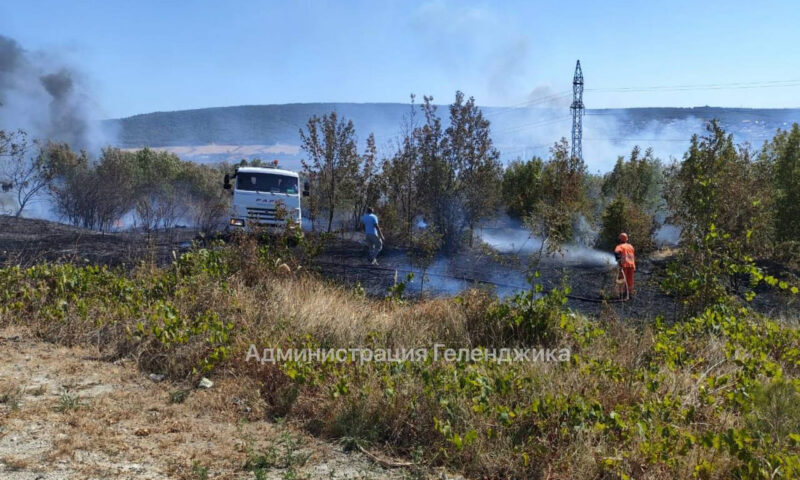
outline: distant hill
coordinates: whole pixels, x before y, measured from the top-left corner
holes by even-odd
[[[321,115],[335,110],[345,118],[352,119],[362,144],[369,132],[375,133],[378,144],[388,150],[399,135],[403,119],[410,111],[409,104],[387,103],[309,103],[297,104],[242,106],[150,113],[105,121],[103,126],[116,133],[117,145],[124,148],[153,147],[170,147],[182,156],[201,161],[233,160],[242,157],[260,156],[295,163],[299,157],[299,131],[311,115]],[[753,109],[696,107],[692,108],[636,108],[587,110],[584,122],[584,155],[590,165],[602,169],[612,165],[616,156],[625,152],[634,144],[653,147],[661,157],[678,156],[684,151],[692,134],[701,132],[704,121],[716,118],[739,140],[758,146],[779,128],[789,128],[793,122],[800,122],[800,109]],[[548,147],[561,137],[570,138],[571,125],[568,106],[556,108],[530,108],[484,107],[484,113],[492,122],[493,138],[505,159],[547,154]],[[447,107],[439,107],[440,114],[446,121]],[[260,146],[256,148],[239,149],[229,146]],[[218,148],[189,148],[212,145]]]
[[[357,127],[379,130],[382,135],[390,135],[399,131],[400,121],[410,107],[403,104],[312,103],[308,104],[293,104],[224,107],[168,112],[156,112],[107,121],[107,125],[119,131],[119,144],[124,147],[153,146],[202,145],[213,143],[250,145],[255,144],[299,144],[298,132],[312,115],[322,115],[335,110],[344,117],[353,120]]]

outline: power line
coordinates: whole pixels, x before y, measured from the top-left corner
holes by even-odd
[[[658,138],[640,138],[618,137],[606,137],[604,138],[586,138],[587,140],[598,141],[637,141],[660,142],[688,142],[691,140],[687,138],[683,139],[674,138],[670,139]]]
[[[510,133],[522,130],[529,128],[540,127],[565,121],[572,117],[568,114],[567,116],[559,117],[552,119],[541,119],[534,122],[523,124],[516,125],[506,129],[496,131],[495,133]]]
[[[585,115],[596,116],[618,116],[616,112],[601,112],[595,111],[585,112],[582,100],[582,91],[599,92],[614,92],[625,93],[629,92],[709,90],[795,87],[800,86],[800,80],[781,80],[750,82],[699,84],[667,85],[642,87],[583,88],[583,77],[578,60],[573,81],[573,104],[571,105],[572,115],[568,116],[536,120],[532,122],[515,125],[505,129],[494,131],[498,134],[519,132],[528,129],[542,127],[558,123],[573,118],[573,132],[572,141],[573,155],[581,153],[582,125],[581,117]],[[556,94],[535,98],[522,103],[485,114],[485,116],[494,118],[520,110],[527,106],[532,106],[568,96],[570,92],[561,92]],[[586,138],[593,141],[634,142],[688,142],[690,139],[666,138],[639,138],[614,137],[610,138]],[[755,114],[764,117],[769,117],[763,114]],[[526,149],[534,146],[527,146]]]
[[[492,112],[488,112],[483,116],[488,117],[493,117],[495,118],[507,114],[512,113],[518,110],[523,110],[524,108],[568,97],[572,93],[569,91],[565,91],[556,94],[535,98],[519,104],[510,106],[500,107],[495,108],[502,108],[502,110],[497,110]]]
[[[696,84],[651,86],[645,87],[632,87],[587,88],[583,91],[594,92],[607,92],[630,93],[656,91],[678,91],[701,90],[737,89],[792,87],[800,86],[800,80],[774,80],[776,81],[743,82],[724,84]],[[485,116],[494,118],[521,110],[525,107],[543,103],[555,99],[568,97],[570,92],[566,91],[555,94],[536,98],[510,107],[496,107],[503,109],[486,113]],[[518,125],[498,132],[499,133],[544,125],[549,121],[538,122]],[[583,115],[600,116],[614,116],[617,114],[610,112],[596,112],[588,111]],[[551,121],[554,123],[562,120],[558,118]]]
[[[704,84],[666,85],[657,86],[639,87],[632,86],[626,87],[593,88],[585,90],[596,92],[636,92],[659,91],[676,91],[699,90],[741,89],[792,87],[800,86],[800,80],[780,80],[770,81],[748,82]]]
[[[573,101],[570,108],[572,113],[572,132],[571,157],[576,158],[582,161],[582,119],[585,112],[584,105],[582,99],[584,88],[584,80],[579,59],[576,64],[575,72],[573,80]]]

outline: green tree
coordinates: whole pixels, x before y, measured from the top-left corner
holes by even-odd
[[[355,190],[353,193],[353,217],[354,229],[358,229],[361,217],[366,213],[366,209],[370,206],[376,205],[380,196],[381,186],[381,181],[377,167],[377,149],[375,141],[374,134],[370,133],[367,139],[365,151],[359,160],[359,167],[353,183]]]
[[[653,156],[652,149],[648,148],[642,156],[639,146],[635,146],[627,160],[622,156],[618,157],[614,169],[603,177],[601,191],[604,197],[612,199],[605,207],[602,214],[600,233],[597,240],[598,248],[608,249],[613,247],[620,232],[627,232],[638,253],[645,254],[653,250],[655,245],[653,238],[657,225],[655,219],[656,213],[662,208],[664,201],[661,195],[664,181],[664,169],[660,161]]]
[[[456,92],[455,100],[449,107],[449,126],[444,130],[431,97],[423,97],[422,110],[425,122],[414,130],[415,151],[417,155],[416,178],[416,189],[420,213],[441,232],[443,248],[455,250],[461,247],[466,238],[471,245],[474,228],[483,219],[494,212],[500,203],[502,168],[499,162],[499,152],[494,148],[490,134],[490,124],[476,105],[474,98],[465,99],[463,92]]]
[[[585,187],[586,167],[581,158],[571,156],[567,140],[563,138],[550,149],[551,155],[543,167],[541,185],[541,198],[534,206],[533,211],[526,219],[526,223],[534,235],[541,237],[543,241],[539,254],[540,259],[545,249],[550,252],[558,251],[567,242],[574,238],[574,227],[578,216],[586,212],[587,207]]]
[[[669,221],[681,228],[684,243],[694,243],[707,235],[712,227],[719,232],[724,232],[742,244],[756,242],[762,245],[770,245],[772,221],[770,203],[771,180],[759,162],[755,162],[748,148],[735,146],[732,135],[727,134],[715,120],[706,125],[707,136],[694,136],[682,162],[671,167],[667,173],[668,177],[664,194],[670,213]]]
[[[43,151],[47,162],[53,173],[53,179],[48,187],[55,211],[59,216],[75,226],[81,226],[85,228],[96,228],[96,207],[95,190],[86,187],[95,181],[88,157],[85,151],[78,153],[71,150],[68,144],[63,144],[48,143]]]
[[[92,194],[92,201],[96,206],[92,209],[96,216],[96,228],[105,231],[110,229],[117,225],[120,219],[133,208],[136,203],[136,195],[138,168],[134,154],[115,148],[108,147],[102,150],[100,157],[90,173]]]
[[[664,179],[664,168],[660,160],[654,157],[652,149],[648,147],[643,156],[639,147],[635,146],[627,160],[623,156],[619,156],[613,170],[605,175],[601,190],[604,196],[608,198],[614,198],[620,195],[624,196],[640,208],[654,215],[663,202],[661,195]]]
[[[692,311],[699,311],[711,305],[728,303],[743,285],[744,274],[754,271],[754,256],[767,256],[772,221],[769,208],[770,182],[746,148],[737,148],[731,135],[727,134],[715,120],[706,125],[707,134],[701,137],[694,135],[682,162],[671,167],[668,172],[667,187],[664,191],[670,215],[669,222],[681,228],[681,253],[679,259],[668,268],[667,290],[683,297]]]
[[[444,156],[454,181],[455,196],[463,213],[463,226],[459,224],[460,218],[450,218],[457,223],[451,228],[460,236],[460,230],[465,227],[469,229],[469,245],[472,246],[473,234],[476,224],[496,211],[501,199],[501,189],[502,167],[499,161],[499,152],[493,145],[490,133],[490,123],[476,105],[474,97],[467,99],[461,91],[457,91],[454,102],[449,107],[450,121],[444,137]]]
[[[301,161],[306,175],[315,179],[317,186],[313,194],[318,196],[319,204],[328,211],[327,232],[331,231],[336,208],[352,201],[355,190],[354,180],[358,172],[358,158],[354,126],[351,120],[340,119],[335,111],[321,117],[313,116],[309,119],[305,131],[301,128],[300,133],[303,151],[310,157]]]
[[[654,249],[653,235],[657,225],[652,215],[624,196],[619,195],[605,207],[602,217],[602,226],[597,239],[597,247],[606,250],[612,250],[617,243],[617,239],[620,232],[626,232],[629,236],[630,242],[635,245],[637,254],[646,255]]]
[[[135,205],[135,212],[138,223],[148,232],[159,227],[168,228],[174,225],[175,221],[186,213],[179,191],[175,187],[176,180],[181,170],[181,161],[177,156],[165,151],[157,151],[145,148],[134,153],[138,171],[138,177],[136,182]]]
[[[424,96],[421,107],[425,122],[414,130],[415,151],[418,156],[415,174],[417,198],[420,213],[442,233],[443,246],[451,248],[459,242],[457,228],[458,218],[462,213],[458,207],[455,192],[456,179],[453,165],[446,161],[444,146],[444,134],[440,117],[436,114],[436,107],[432,102],[432,97]]]
[[[387,233],[402,242],[411,243],[414,216],[420,213],[417,191],[417,178],[419,167],[418,148],[415,140],[416,122],[416,114],[415,95],[411,94],[410,112],[403,118],[402,131],[402,138],[398,143],[396,151],[392,157],[383,161],[381,169],[380,182],[386,200],[380,211],[383,223]]]
[[[542,192],[541,187],[543,176],[544,163],[539,157],[535,157],[527,161],[516,160],[509,163],[504,172],[502,183],[502,190],[503,202],[509,215],[515,218],[522,218],[532,213],[536,205],[541,199]]]
[[[797,241],[800,237],[800,127],[796,122],[789,131],[779,131],[772,141],[764,145],[761,154],[761,158],[771,170],[775,189],[775,215],[774,222],[777,241]]]
[[[224,169],[195,164],[191,162],[183,162],[183,167],[178,177],[177,183],[182,194],[183,201],[187,204],[188,215],[195,225],[204,233],[210,233],[220,226],[223,218],[230,208],[230,196],[224,189],[220,188],[220,179],[223,175]]]

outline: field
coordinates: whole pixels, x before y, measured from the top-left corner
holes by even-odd
[[[407,464],[390,474],[408,478],[422,478],[441,469],[471,478],[789,478],[798,476],[800,335],[797,316],[766,317],[745,309],[711,309],[676,323],[660,320],[630,323],[610,304],[598,314],[570,309],[568,287],[552,289],[534,281],[534,289],[500,298],[482,289],[469,289],[454,297],[403,298],[395,288],[384,299],[321,277],[309,263],[280,244],[263,244],[244,237],[224,247],[189,249],[170,264],[144,261],[126,269],[101,266],[91,262],[58,264],[37,262],[32,268],[5,267],[0,276],[0,324],[12,364],[24,367],[2,375],[0,449],[3,474],[38,471],[33,465],[52,458],[43,470],[54,479],[58,468],[78,469],[87,479],[107,475],[144,460],[127,442],[161,451],[158,441],[169,441],[169,453],[148,456],[147,473],[193,478],[319,478],[314,451],[365,451],[390,465]],[[435,349],[437,343],[456,351],[506,349],[507,356],[467,362],[464,357],[394,361],[338,362],[320,352],[355,348],[372,350]],[[70,444],[48,435],[56,444],[34,448],[26,425],[38,422],[48,429],[83,432]],[[358,478],[379,476],[381,462],[359,453],[336,478]],[[256,362],[255,352],[265,348],[304,349],[321,355],[276,362]],[[21,359],[39,352],[65,359],[40,375]],[[298,455],[312,454],[306,465],[286,459],[286,437],[299,439]],[[195,447],[181,442],[180,437],[204,428],[211,422],[213,432]],[[204,375],[216,383],[209,391],[193,388]],[[11,452],[10,443],[25,438],[27,453]],[[267,443],[247,447],[248,436],[263,438]],[[152,383],[149,374],[165,375],[164,383]],[[93,357],[88,369],[74,358]],[[537,348],[532,355],[518,356],[526,348]],[[138,414],[123,413],[130,402]],[[168,432],[174,419],[180,432]],[[108,384],[123,385],[104,394]],[[42,388],[41,399],[29,396]],[[307,434],[335,443],[320,443]]]

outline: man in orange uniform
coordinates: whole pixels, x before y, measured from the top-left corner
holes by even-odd
[[[635,250],[633,246],[628,243],[628,235],[625,233],[620,233],[618,239],[618,243],[614,251],[616,259],[622,271],[627,287],[627,298],[634,293],[634,273],[636,268],[635,263]]]

